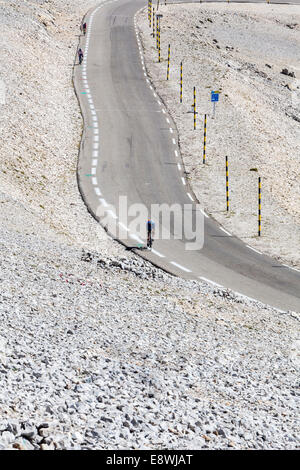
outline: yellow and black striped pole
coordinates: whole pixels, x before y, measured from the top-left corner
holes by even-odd
[[[194,86],[193,93],[193,97],[194,95],[193,102],[193,107],[194,123],[194,130],[196,130],[196,89]]]
[[[160,54],[161,50],[160,45],[160,21],[159,19],[158,28],[158,39],[159,55],[159,63],[160,61]]]
[[[152,21],[152,0],[149,0],[148,14],[149,20],[149,26],[151,29],[152,23],[151,25]]]
[[[153,6],[152,13],[152,21],[153,32],[152,34],[154,39],[155,35],[155,10]]]
[[[227,213],[229,210],[229,182],[228,165],[228,156],[226,156],[226,207]]]
[[[203,152],[203,164],[205,164],[206,160],[206,138],[207,122],[207,116],[205,113],[204,118],[204,135]]]
[[[157,24],[159,25],[158,28],[158,62],[161,62],[161,49],[160,34],[160,22]]]
[[[157,15],[156,17],[156,49],[158,49],[158,23],[159,21]]]
[[[258,236],[261,236],[261,177],[258,177]]]
[[[168,46],[168,58],[167,73],[167,80],[169,80],[169,76],[170,64],[170,43]]]
[[[183,62],[181,62],[180,67],[180,103],[182,103],[182,98],[183,82]]]

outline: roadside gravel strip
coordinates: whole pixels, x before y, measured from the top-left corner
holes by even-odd
[[[299,449],[299,432],[297,392],[299,385],[299,316],[290,313],[282,314],[257,302],[250,301],[203,281],[186,281],[163,273],[107,237],[103,229],[89,215],[77,192],[76,179],[77,150],[83,126],[70,79],[81,17],[97,2],[49,0],[24,2],[2,2],[0,16],[6,39],[0,73],[7,86],[6,104],[1,106],[0,205],[0,449]]]

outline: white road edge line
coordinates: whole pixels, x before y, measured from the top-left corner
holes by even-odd
[[[126,225],[121,222],[119,222],[119,224],[125,231],[129,232],[129,229],[125,226]]]
[[[246,245],[246,247],[257,253],[261,255],[262,253],[258,250],[248,245]]]
[[[171,264],[182,270],[186,272],[192,272],[192,271],[175,262],[173,261],[171,261],[170,264]]]
[[[295,271],[300,272],[300,270],[296,268],[289,266],[289,269],[291,269]]]
[[[203,276],[199,276],[199,279],[203,280],[208,283],[221,288],[223,288],[225,287],[215,282],[208,279]]]
[[[130,234],[129,237],[139,242],[140,243],[144,244],[143,240],[141,240],[138,236],[134,234]]]
[[[118,218],[115,213],[111,210],[106,210],[106,211],[112,218],[117,219]]]
[[[166,258],[164,257],[166,256],[157,251],[153,249],[151,249],[152,253],[153,253],[158,256],[162,258]]]
[[[232,236],[231,233],[226,230],[222,227],[220,227],[220,231],[221,230],[229,236]]]

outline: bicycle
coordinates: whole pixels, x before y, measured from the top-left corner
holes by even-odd
[[[149,219],[148,220],[146,225],[147,229],[147,247],[151,249],[152,247],[153,242],[153,238],[155,227],[155,226],[154,222]]]
[[[152,236],[152,232],[151,231],[148,233],[147,240],[147,247],[151,249],[152,248],[153,240]]]

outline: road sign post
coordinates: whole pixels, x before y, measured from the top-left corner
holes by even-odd
[[[219,100],[219,93],[221,92],[217,91],[211,91],[211,101],[213,104],[213,119],[215,116],[215,110],[216,104]]]

